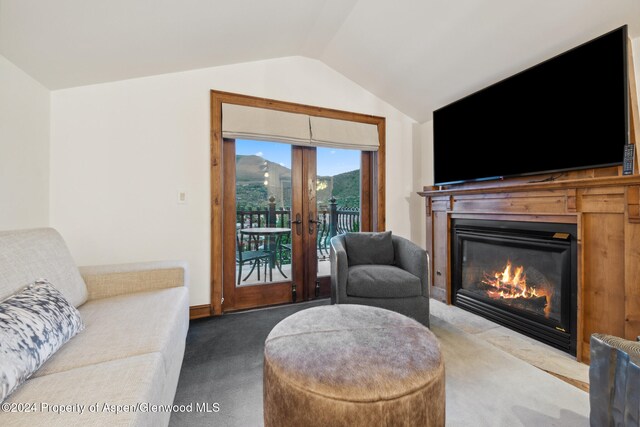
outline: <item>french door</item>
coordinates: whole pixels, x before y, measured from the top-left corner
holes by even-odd
[[[243,309],[308,300],[330,296],[329,240],[333,235],[348,231],[383,231],[385,225],[385,118],[381,117],[211,90],[211,149],[210,153],[211,215],[211,303],[207,306],[198,306],[198,317]],[[338,131],[345,124],[376,129],[374,149],[369,144],[360,151],[341,148],[328,148],[322,144],[291,145],[281,142],[247,141],[236,135],[223,140],[223,109],[231,106],[282,113],[304,119],[302,130],[307,132],[320,128],[322,119],[336,122]],[[332,168],[350,157],[356,162],[343,171]],[[287,153],[271,156],[272,146],[286,147]],[[230,121],[224,132],[230,131],[234,124]],[[225,116],[228,120],[233,114],[232,107]],[[274,115],[260,114],[262,118],[272,119]],[[251,134],[252,126],[249,135],[268,135],[260,132]],[[246,121],[244,115],[242,123],[266,123]],[[248,151],[247,143],[254,147]]]
[[[247,140],[227,140],[223,142],[224,195],[223,200],[224,222],[224,311],[228,311],[329,297],[330,293],[329,239],[338,232],[369,230],[369,225],[362,227],[362,211],[370,212],[369,202],[361,206],[362,151],[297,146],[281,143]]]

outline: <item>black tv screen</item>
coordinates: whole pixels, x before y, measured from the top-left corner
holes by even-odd
[[[617,165],[622,164],[624,147],[629,137],[627,61],[627,27],[623,26],[439,109],[433,112],[434,140],[434,182],[439,185],[524,175]]]

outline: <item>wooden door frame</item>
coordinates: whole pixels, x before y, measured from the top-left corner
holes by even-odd
[[[236,246],[235,233],[228,233],[222,236],[223,242],[223,266],[234,265],[234,274],[223,274],[224,305],[228,304],[226,311],[232,311],[286,303],[291,301],[291,287],[290,280],[238,287],[236,286],[237,278],[235,270],[236,262]],[[232,139],[223,139],[223,165],[224,173],[222,202],[224,212],[234,211],[234,215],[223,215],[223,230],[235,229],[237,219],[235,214],[236,200],[236,141]],[[267,276],[267,271],[265,270],[265,281]],[[264,291],[266,285],[269,289]]]
[[[361,201],[366,197],[374,212],[371,217],[362,210],[362,221],[361,230],[385,231],[385,156],[386,126],[384,117],[375,116],[288,102],[233,93],[211,90],[210,95],[211,108],[210,127],[210,191],[211,221],[211,251],[210,304],[209,311],[211,315],[222,315],[223,279],[224,275],[223,226],[224,217],[223,208],[224,180],[222,122],[222,104],[233,104],[274,110],[376,125],[378,129],[379,143],[378,152],[362,152],[362,163],[369,166],[366,170],[373,170],[373,173],[361,173]]]
[[[307,301],[314,295],[313,291],[317,277],[317,253],[316,249],[317,235],[317,224],[313,225],[314,233],[309,234],[309,220],[312,218],[317,219],[317,150],[315,148],[303,148],[303,169],[302,174],[304,182],[302,186],[303,196],[302,201],[303,233],[303,237],[304,265],[303,279],[302,300]]]

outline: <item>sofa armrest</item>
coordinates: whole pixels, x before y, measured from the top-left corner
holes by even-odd
[[[394,247],[395,257],[395,265],[421,279],[422,296],[429,297],[429,261],[427,252],[419,246],[406,238],[394,235],[392,239]]]
[[[92,300],[111,297],[118,295],[169,288],[173,287],[188,286],[188,270],[186,262],[178,261],[160,261],[151,262],[78,267],[86,284],[88,292],[88,300]]]

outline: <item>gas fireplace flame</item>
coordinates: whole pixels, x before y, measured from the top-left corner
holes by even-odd
[[[527,281],[523,266],[513,267],[509,259],[503,271],[494,272],[493,274],[484,273],[484,278],[481,282],[493,288],[486,290],[486,294],[493,299],[506,299],[535,300],[538,304],[543,303],[545,315],[548,318],[551,306],[550,301],[551,294],[545,289],[538,289],[527,284]]]

